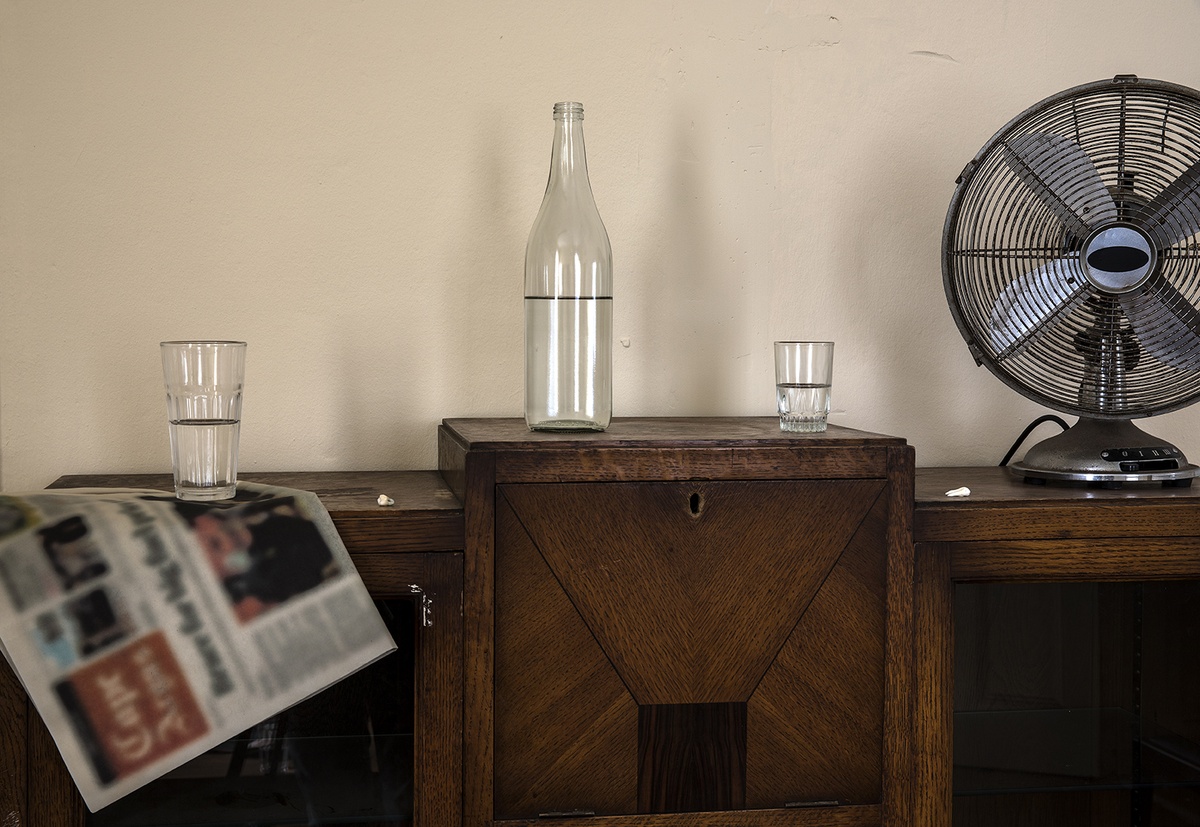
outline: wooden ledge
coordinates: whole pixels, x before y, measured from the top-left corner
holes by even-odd
[[[371,471],[367,472],[244,472],[239,474],[239,480],[315,492],[325,506],[350,553],[394,553],[462,550],[464,534],[462,506],[436,471]],[[61,477],[48,487],[53,489],[90,487],[130,487],[172,491],[172,480],[169,474],[120,474],[116,475],[70,475]],[[382,493],[396,501],[393,506],[380,506],[376,500]]]

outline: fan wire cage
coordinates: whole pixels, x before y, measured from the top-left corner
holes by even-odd
[[[1021,394],[1048,407],[1090,420],[1122,422],[1182,408],[1200,398],[1200,249],[1200,92],[1175,84],[1122,76],[1066,90],[1031,107],[1000,130],[964,169],[949,208],[943,238],[943,278],[950,309],[976,361]]]

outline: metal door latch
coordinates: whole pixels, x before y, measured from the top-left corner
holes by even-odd
[[[411,593],[420,595],[420,603],[421,623],[422,627],[432,627],[433,623],[433,617],[432,613],[433,601],[418,585],[410,584],[409,588]]]

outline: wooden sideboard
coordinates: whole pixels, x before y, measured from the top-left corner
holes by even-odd
[[[441,469],[465,506],[465,664],[464,825],[533,825],[559,819],[608,827],[655,825],[907,825],[911,786],[911,541],[912,450],[902,440],[832,426],[823,434],[781,434],[776,418],[618,419],[602,434],[530,433],[521,420],[447,420],[438,432]]]
[[[541,824],[557,813],[595,825],[908,825],[947,827],[954,821],[955,595],[983,584],[1187,583],[1200,580],[1200,487],[1108,490],[1022,483],[998,468],[922,468],[912,472],[911,451],[902,441],[833,427],[824,435],[791,438],[772,429],[773,420],[620,420],[604,435],[529,434],[518,420],[450,420],[440,429],[441,472],[245,474],[246,479],[318,492],[374,596],[411,598],[414,584],[434,602],[434,624],[421,632],[417,669],[416,823],[422,827]],[[83,827],[89,819],[48,735],[6,666],[0,663],[0,822],[17,827]],[[1108,796],[1059,824],[1131,825],[1127,798]],[[168,476],[64,476],[57,487],[120,485],[168,489]],[[960,801],[958,827],[993,823]],[[1200,675],[1193,657],[1178,672],[1187,682]],[[972,496],[952,499],[944,492],[966,485]],[[376,504],[380,492],[396,499],[393,508]]]
[[[918,683],[915,724],[918,763],[914,823],[927,827],[971,827],[996,824],[1135,825],[1200,823],[1200,765],[1195,763],[1200,734],[1193,696],[1200,677],[1200,656],[1195,648],[1200,572],[1200,485],[1189,488],[1132,485],[1113,490],[1059,484],[1029,485],[997,468],[918,468],[913,528],[916,547],[915,636]],[[998,794],[955,795],[955,703],[971,704],[970,689],[989,680],[1001,688],[988,700],[991,705],[1021,712],[1012,719],[1039,722],[1024,743],[1028,757],[1004,757],[1011,778],[1029,778],[1031,765],[1053,783],[1008,783]],[[1153,714],[1170,720],[1177,757],[1169,784],[1149,775],[1150,697],[1143,697],[1139,670],[1158,664]],[[1128,721],[1110,749],[1122,772],[1102,775],[1104,727],[1089,724],[1105,709]],[[1074,777],[1064,780],[1045,754],[1047,741],[1067,754],[1088,756],[1096,766],[1070,767]],[[1080,734],[1074,738],[1046,739],[1046,728],[1071,716]],[[980,607],[995,616],[983,619],[1006,630],[1002,639],[978,634]],[[945,493],[964,485],[971,490],[969,497],[950,497]],[[1175,797],[1173,815],[1154,796]],[[960,739],[959,746],[975,752],[982,745]],[[970,769],[959,766],[959,784],[964,785]],[[972,625],[970,639],[955,623]]]
[[[243,480],[316,492],[330,514],[368,589],[376,599],[431,600],[431,624],[418,629],[415,671],[414,821],[424,827],[458,827],[461,823],[462,745],[462,601],[463,527],[461,506],[435,471],[396,472],[242,473]],[[39,716],[30,708],[25,694],[4,661],[0,661],[0,822],[7,827],[82,827],[90,822],[88,814]],[[51,487],[142,487],[170,491],[170,475],[121,475],[117,476],[66,476]],[[383,492],[395,500],[395,506],[380,507],[375,499]]]

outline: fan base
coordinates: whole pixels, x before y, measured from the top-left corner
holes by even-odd
[[[1147,433],[1128,420],[1104,420],[1081,418],[1076,424],[1064,432],[1034,445],[1021,461],[1008,466],[1011,473],[1029,482],[1060,481],[1093,484],[1116,487],[1126,483],[1157,483],[1186,486],[1200,474],[1200,466],[1189,464],[1182,451],[1170,443]]]

